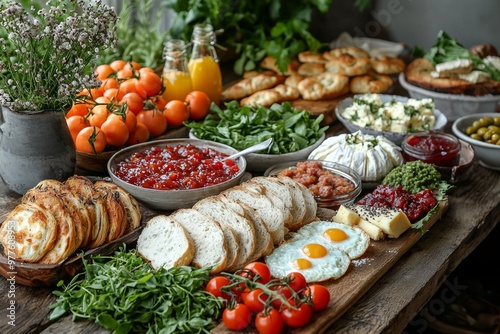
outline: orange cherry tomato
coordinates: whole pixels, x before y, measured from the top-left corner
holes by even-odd
[[[143,123],[148,129],[151,135],[156,137],[162,134],[166,131],[167,127],[167,122],[162,112],[152,109],[150,110],[143,110],[137,114],[137,121]]]
[[[108,90],[114,88],[118,88],[119,85],[117,79],[115,78],[108,78],[104,80],[103,79],[101,86],[102,90],[103,88],[104,93]]]
[[[127,103],[127,107],[135,114],[138,114],[144,107],[144,102],[140,95],[138,93],[134,92],[130,92],[126,94],[125,94],[121,100],[120,101],[122,104]]]
[[[89,111],[89,107],[87,104],[81,103],[77,103],[73,104],[69,111],[66,113],[65,117],[68,118],[72,116],[77,115],[85,117],[88,113]]]
[[[128,145],[132,145],[148,141],[150,137],[150,133],[147,127],[143,123],[139,122],[137,122],[137,124],[134,130],[130,132],[129,139],[128,139],[126,144]]]
[[[165,117],[169,126],[181,126],[184,122],[188,120],[190,115],[187,107],[184,101],[176,100],[172,100],[167,103],[163,112],[163,114]]]
[[[126,61],[122,60],[116,60],[110,63],[110,67],[112,68],[114,72],[118,72],[119,70],[123,69],[123,68],[127,63]]]
[[[140,68],[141,70],[141,65],[135,61],[129,61],[124,65],[123,69],[127,70],[138,71]]]
[[[114,118],[118,118],[123,121],[124,121],[130,133],[131,132],[136,129],[137,123],[137,119],[135,114],[131,111],[127,109],[124,115],[116,114],[110,114],[107,119]]]
[[[89,124],[84,117],[85,116],[77,115],[73,115],[66,119],[67,124],[74,142],[76,142],[76,138],[78,134],[81,130],[89,125]]]
[[[199,120],[204,118],[209,112],[211,101],[207,94],[201,91],[193,91],[187,95],[185,100],[187,104],[190,114],[190,118],[194,120]]]
[[[103,152],[106,146],[106,139],[105,135],[100,128],[93,126],[88,126],[81,130],[78,134],[76,138],[75,145],[76,150],[78,151],[97,154]]]
[[[106,105],[96,105],[91,111],[89,116],[88,117],[89,124],[93,126],[100,127],[106,120],[109,114],[109,110],[108,110]]]
[[[112,146],[119,147],[123,146],[127,141],[129,137],[129,131],[123,119],[116,117],[111,117],[106,120],[101,126],[101,130],[105,135],[107,144]]]
[[[131,78],[121,82],[118,88],[118,100],[121,100],[124,96],[126,94],[130,92],[134,92],[138,93],[136,86],[137,80],[136,78]]]
[[[114,102],[115,101],[117,100],[118,93],[118,89],[116,88],[109,88],[111,89],[107,89],[104,93],[103,96],[108,98],[109,100]]]
[[[155,96],[159,94],[162,88],[162,81],[160,77],[155,73],[151,71],[144,68],[139,69],[139,77],[136,83],[136,90],[143,99],[150,97]]]
[[[94,72],[97,76],[97,80],[103,81],[107,78],[112,74],[114,73],[114,71],[112,67],[110,65],[106,64],[102,64],[102,65],[97,66]]]

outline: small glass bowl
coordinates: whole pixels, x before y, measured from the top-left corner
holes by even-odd
[[[287,169],[294,169],[299,162],[319,162],[323,168],[335,174],[345,178],[354,184],[354,189],[347,193],[341,195],[337,195],[329,197],[325,197],[315,196],[315,199],[319,207],[333,209],[338,209],[340,205],[353,203],[362,191],[362,183],[360,175],[352,169],[346,166],[334,162],[317,160],[300,160],[296,161],[291,161],[275,165],[267,169],[264,175],[267,176],[276,176],[281,172]]]
[[[401,145],[403,152],[403,156],[406,162],[420,160],[426,163],[440,167],[452,167],[458,164],[460,157],[461,144],[458,138],[451,134],[439,131],[427,131],[423,132],[420,132],[408,134],[404,139]]]

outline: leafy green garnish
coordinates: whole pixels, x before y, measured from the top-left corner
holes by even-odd
[[[198,138],[214,141],[228,145],[240,150],[244,149],[272,137],[274,143],[263,153],[274,154],[288,153],[297,151],[313,144],[319,139],[328,128],[328,126],[320,127],[323,115],[313,119],[307,111],[295,109],[288,101],[282,104],[275,104],[269,108],[263,107],[240,107],[237,101],[232,101],[225,104],[225,110],[214,104],[211,105],[210,112],[203,121],[199,123],[192,121],[186,122],[185,125],[193,130],[194,135]]]
[[[416,222],[411,224],[411,228],[420,230],[424,234],[428,231],[423,229],[424,224],[431,218],[431,216],[439,211],[439,203],[448,200],[446,195],[448,191],[455,187],[444,181],[442,181],[437,184],[437,193],[435,194],[436,200],[439,202],[430,210],[429,210],[425,216]]]
[[[208,333],[215,325],[214,319],[219,317],[222,307],[221,301],[203,290],[209,279],[209,269],[197,269],[189,266],[167,269],[161,268],[155,271],[133,250],[127,252],[124,246],[112,256],[92,256],[89,262],[83,258],[84,272],[77,274],[67,286],[61,281],[57,286],[64,287],[62,291],[57,290],[53,292],[58,297],[55,303],[49,306],[53,310],[49,317],[50,321],[57,319],[70,311],[73,315],[73,320],[81,318],[93,320],[106,329],[118,333],[138,332],[155,333]]]
[[[436,44],[428,51],[423,56],[424,58],[432,62],[434,65],[445,62],[460,59],[468,59],[472,61],[474,69],[488,73],[494,81],[500,81],[500,71],[494,67],[487,64],[483,59],[476,55],[470,50],[464,47],[458,42],[443,31],[439,31]]]

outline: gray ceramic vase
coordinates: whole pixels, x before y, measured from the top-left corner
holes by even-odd
[[[76,153],[73,141],[65,120],[64,112],[58,111],[22,112],[13,111],[3,105],[0,109],[0,176],[7,187],[18,194],[23,194],[43,179],[54,179],[63,181],[75,173],[76,162]]]

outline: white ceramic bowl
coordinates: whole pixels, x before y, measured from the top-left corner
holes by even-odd
[[[292,161],[302,160],[306,159],[312,151],[316,148],[323,142],[325,138],[325,134],[323,134],[315,143],[305,148],[295,152],[280,154],[267,154],[253,153],[245,155],[247,163],[247,170],[250,171],[263,173],[270,167],[282,163]],[[190,138],[197,139],[195,135],[192,130],[188,133]]]
[[[369,134],[375,136],[382,135],[399,146],[408,133],[406,132],[399,133],[395,132],[378,131],[367,127],[361,127],[354,124],[342,116],[342,114],[345,109],[353,104],[353,98],[349,97],[339,102],[335,110],[337,119],[346,127],[349,132],[353,133],[357,131],[360,131],[365,134]],[[434,115],[436,120],[434,128],[431,130],[442,130],[446,125],[448,121],[446,116],[441,111],[436,108],[434,111]],[[393,100],[405,103],[409,98],[404,96],[392,95],[379,94],[383,103],[389,102]]]
[[[465,95],[449,94],[434,92],[411,84],[406,81],[404,73],[399,73],[399,81],[402,87],[407,90],[411,97],[420,99],[425,98],[433,98],[436,108],[446,115],[449,121],[454,121],[463,116],[475,113],[480,113],[495,112],[500,100],[500,95],[469,96]]]
[[[109,160],[107,166],[108,172],[113,182],[127,191],[140,202],[146,206],[152,209],[172,211],[182,208],[189,208],[200,200],[219,193],[240,183],[245,173],[246,167],[246,159],[242,156],[235,161],[240,170],[232,179],[218,184],[201,188],[186,190],[159,190],[140,187],[124,181],[116,176],[115,172],[117,164],[135,153],[144,151],[152,147],[161,147],[191,144],[197,147],[207,147],[229,155],[239,152],[233,148],[223,144],[203,140],[182,138],[183,139],[169,139],[152,141],[131,146],[117,152]]]
[[[499,117],[500,113],[479,113],[460,117],[452,123],[452,130],[455,135],[462,140],[472,145],[474,149],[475,155],[481,165],[488,168],[496,170],[500,170],[500,145],[491,144],[474,139],[468,136],[465,132],[466,128],[471,125],[474,121],[486,116],[493,117]]]

